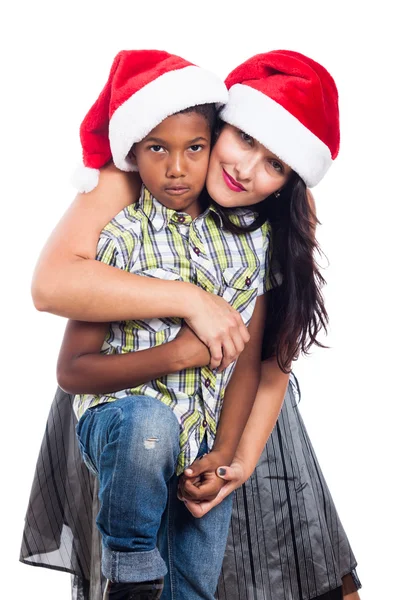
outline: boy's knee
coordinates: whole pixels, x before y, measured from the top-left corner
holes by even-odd
[[[159,400],[150,397],[138,396],[133,396],[119,401],[121,413],[120,427],[121,431],[126,433],[134,444],[137,452],[141,450],[149,452],[154,451],[164,452],[173,451],[179,452],[179,435],[180,431],[178,421],[172,410]]]

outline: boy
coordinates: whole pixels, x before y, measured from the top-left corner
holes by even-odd
[[[231,462],[253,402],[258,384],[263,308],[260,296],[250,326],[251,340],[240,358],[230,382],[233,366],[218,375],[205,366],[210,361],[206,348],[203,356],[177,358],[175,368],[171,362],[171,343],[180,331],[179,318],[104,324],[69,322],[61,351],[58,372],[59,384],[71,393],[87,392],[76,397],[75,407],[79,420],[77,431],[84,460],[100,479],[100,510],[97,521],[103,540],[102,572],[109,579],[105,598],[159,598],[169,566],[163,598],[213,598],[223,557],[232,500],[228,498],[198,522],[177,499],[177,476],[197,458],[212,450],[201,462],[200,498],[214,498],[223,484],[214,473],[217,466]],[[121,52],[115,60],[106,87],[82,124],[81,135],[87,168],[99,167],[109,159],[110,145],[115,166],[127,170],[138,169],[144,185],[139,202],[123,210],[104,230],[98,245],[98,260],[128,271],[154,277],[192,282],[231,301],[248,324],[255,306],[258,292],[263,293],[264,270],[261,264],[266,254],[266,235],[261,231],[239,236],[223,231],[218,215],[202,193],[206,177],[215,109],[210,103],[225,101],[224,91],[210,75],[176,57],[160,52]],[[146,362],[146,349],[157,347],[158,359]],[[98,174],[91,169],[89,188],[96,184]],[[249,237],[258,253],[249,249]]]

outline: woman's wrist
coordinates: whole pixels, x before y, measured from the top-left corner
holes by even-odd
[[[186,282],[178,282],[176,293],[177,293],[176,300],[176,309],[177,311],[175,315],[187,321],[191,319],[196,315],[198,303],[202,295],[208,293],[192,283]]]
[[[257,463],[255,464],[251,461],[242,457],[238,454],[235,454],[235,455],[232,461],[232,465],[236,464],[239,465],[243,473],[243,482],[247,481],[253,473],[257,465]]]

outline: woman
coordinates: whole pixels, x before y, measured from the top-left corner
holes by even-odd
[[[255,204],[258,226],[268,218],[274,228],[274,256],[279,267],[274,276],[280,285],[270,294],[262,379],[255,405],[232,468],[227,470],[225,492],[245,484],[237,491],[229,541],[218,592],[219,600],[236,598],[311,599],[357,598],[358,581],[354,569],[356,564],[297,410],[297,387],[291,378],[277,426],[271,409],[265,418],[265,397],[278,413],[286,388],[291,360],[309,349],[327,318],[320,292],[321,277],[314,262],[313,212],[307,202],[306,185],[316,185],[337,154],[339,143],[336,85],[322,66],[297,53],[282,51],[259,55],[237,67],[227,79],[231,97],[221,116],[225,122],[211,155],[207,189],[212,199],[226,209]],[[87,197],[79,196],[51,238],[39,263],[33,290],[36,307],[71,318],[104,321],[175,314],[186,319],[202,340],[209,346],[215,363],[235,357],[235,350],[219,324],[230,314],[225,307],[199,290],[142,278],[139,283],[134,277],[92,261],[100,231],[113,215],[138,198],[138,181],[110,166],[103,170],[98,188]],[[74,421],[68,396],[59,391],[51,412],[31,498],[21,559],[31,564],[40,564],[75,573],[75,587],[87,598],[100,598],[99,549],[97,534],[91,520],[97,512],[95,484],[79,462],[74,433]],[[288,183],[265,200],[265,183],[288,169],[292,172]],[[221,211],[226,227],[233,227],[229,213]],[[210,508],[195,506],[187,495],[188,505],[193,511]],[[191,492],[190,472],[182,494]],[[212,333],[218,320],[218,336]],[[92,305],[94,297],[104,299]]]

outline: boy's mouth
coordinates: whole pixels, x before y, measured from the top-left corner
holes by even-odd
[[[177,186],[170,186],[164,189],[167,194],[174,195],[182,195],[187,192],[188,192],[190,188],[186,186],[181,186],[175,185]]]

